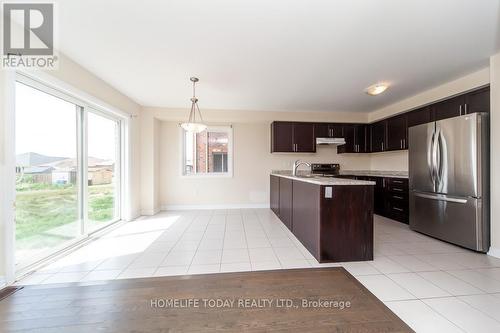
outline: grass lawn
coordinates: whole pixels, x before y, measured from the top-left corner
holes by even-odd
[[[75,222],[78,218],[77,189],[75,185],[59,185],[32,183],[26,182],[17,185],[16,202],[16,239],[21,240],[39,236],[45,232],[58,227]],[[113,184],[89,186],[89,219],[96,222],[106,222],[113,218],[114,210],[114,205]]]

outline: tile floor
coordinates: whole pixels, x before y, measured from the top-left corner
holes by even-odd
[[[18,284],[41,284],[191,274],[329,266],[339,266],[339,264],[319,264],[285,226],[267,209],[164,212],[152,217],[145,217],[123,225],[100,238],[21,280]],[[341,264],[362,283],[417,332],[500,332],[500,259],[475,253],[413,232],[406,225],[376,216],[375,221],[375,260],[370,262],[353,262]]]

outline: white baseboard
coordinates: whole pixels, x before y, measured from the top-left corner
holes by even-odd
[[[161,211],[163,209],[157,208],[153,208],[155,209],[145,209],[141,210],[141,215],[144,216],[151,216],[155,215]]]
[[[499,258],[500,258],[500,249],[496,248],[493,248],[491,246],[487,254],[494,257]]]
[[[195,205],[165,205],[160,208],[164,211],[179,210],[195,210],[226,209],[256,209],[269,208],[269,203],[264,203],[262,204],[217,204]]]

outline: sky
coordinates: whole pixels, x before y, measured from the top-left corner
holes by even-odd
[[[75,158],[77,153],[77,109],[76,105],[17,82],[16,87],[16,154],[31,152],[51,156]],[[88,112],[88,156],[104,159],[115,159],[116,148],[116,122],[93,113]]]

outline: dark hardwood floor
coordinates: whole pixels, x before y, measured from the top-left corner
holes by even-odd
[[[199,275],[107,281],[102,282],[28,286],[11,295],[0,302],[0,331],[29,330],[40,332],[197,332],[205,331],[246,332],[412,332],[412,330],[343,268],[317,268],[286,270]],[[323,300],[322,307],[303,307],[303,300],[310,301]],[[211,307],[203,299],[221,300],[223,308]],[[166,302],[175,299],[180,300],[176,307]]]

